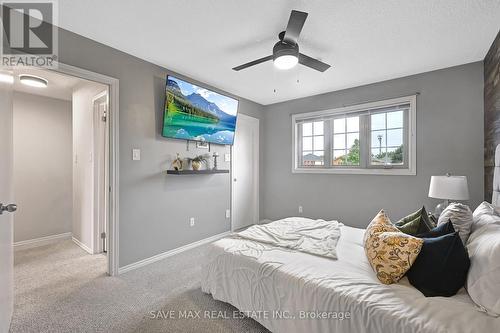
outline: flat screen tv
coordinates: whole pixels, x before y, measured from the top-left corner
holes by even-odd
[[[166,93],[162,134],[164,137],[208,142],[218,144],[229,145],[233,144],[237,116],[238,104],[238,100],[217,93],[182,80],[173,76],[167,76],[166,87]]]

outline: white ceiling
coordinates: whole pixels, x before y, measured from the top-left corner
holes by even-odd
[[[14,81],[13,87],[14,91],[27,93],[47,97],[70,101],[72,100],[73,91],[77,86],[86,85],[93,85],[101,87],[105,90],[106,86],[99,83],[72,76],[59,73],[51,70],[39,68],[20,66],[13,69]],[[48,82],[47,87],[40,88],[38,87],[33,87],[22,84],[19,79],[19,75],[23,74],[28,74],[40,77],[46,79]]]
[[[73,88],[78,84],[87,80],[85,80],[57,73],[53,71],[30,67],[18,67],[13,71],[14,77],[14,90],[17,91],[32,94],[48,97],[70,101],[72,100],[72,96]],[[44,79],[48,80],[48,85],[44,88],[31,87],[20,83],[19,76],[22,74],[29,74],[44,78]]]
[[[500,28],[500,0],[272,0],[153,0],[140,2],[132,0],[74,0],[59,2],[59,26],[229,92],[262,104],[268,104],[371,83],[476,61],[482,60]],[[278,33],[285,28],[292,9],[307,11],[309,15],[299,40],[301,52],[331,64],[331,68],[323,74],[301,66],[289,71],[277,71],[270,62],[239,72],[231,71],[232,67],[270,54]]]

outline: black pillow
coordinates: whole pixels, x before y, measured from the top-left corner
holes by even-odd
[[[446,235],[433,238],[423,238],[424,242],[421,250],[417,258],[407,273],[410,283],[428,297],[437,296],[445,296],[447,297],[455,295],[465,284],[468,270],[470,265],[470,260],[457,231]]]
[[[427,232],[422,233],[417,235],[416,237],[423,238],[433,238],[443,236],[455,232],[455,230],[451,221],[450,219],[449,221],[438,226]]]

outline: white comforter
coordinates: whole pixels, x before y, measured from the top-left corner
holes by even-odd
[[[333,259],[337,259],[336,248],[340,235],[340,227],[343,225],[337,221],[313,220],[306,218],[294,217],[280,220],[270,223],[262,225],[255,225],[237,234],[235,236],[267,244],[287,248],[303,252],[326,257]]]
[[[411,332],[428,333],[445,332],[500,332],[500,320],[479,312],[464,289],[451,298],[439,297],[427,298],[409,284],[406,278],[394,285],[383,285],[377,279],[366,258],[362,243],[364,230],[343,226],[337,249],[338,261],[241,238],[226,238],[213,243],[207,256],[207,263],[204,269],[201,283],[203,292],[212,294],[214,298],[231,304],[272,331],[277,333],[322,332],[390,333]]]

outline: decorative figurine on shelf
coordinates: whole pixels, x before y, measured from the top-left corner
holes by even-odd
[[[202,154],[204,155],[199,155],[193,158],[188,158],[188,159],[191,163],[192,169],[196,171],[200,170],[202,164],[208,165],[208,162],[209,154]]]
[[[213,166],[213,170],[217,170],[217,159],[219,155],[217,152],[214,152],[212,156],[213,156],[214,162],[213,160],[214,165]]]
[[[182,171],[183,169],[183,162],[181,158],[179,153],[176,154],[176,158],[172,163],[172,168],[177,171]]]

